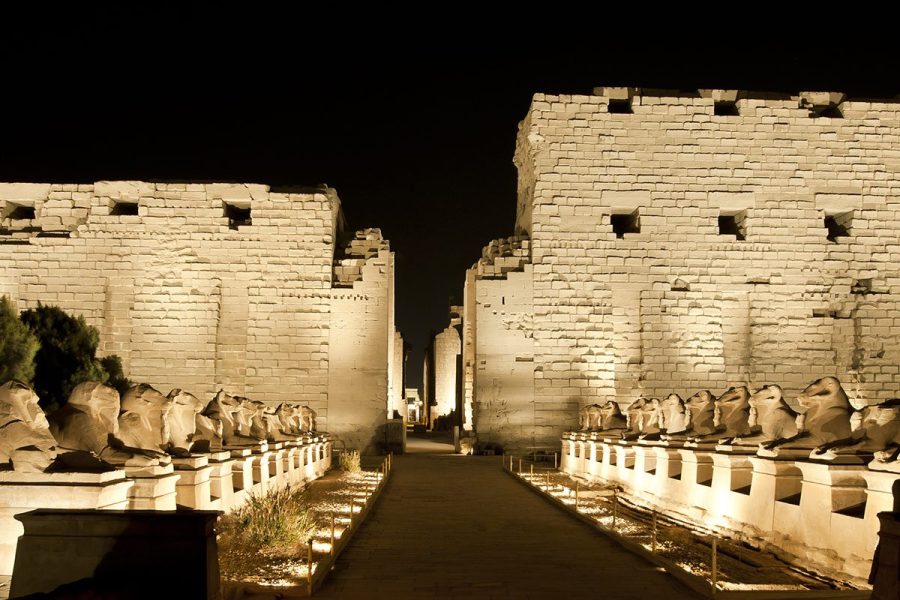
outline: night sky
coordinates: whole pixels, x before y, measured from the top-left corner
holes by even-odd
[[[196,20],[174,20],[152,35],[145,26],[121,27],[101,18],[89,29],[36,39],[24,34],[12,41],[28,47],[29,62],[20,61],[22,50],[4,55],[5,90],[0,97],[0,181],[90,182],[105,179],[257,182],[275,186],[327,184],[337,189],[351,228],[380,227],[397,255],[397,320],[405,338],[413,344],[409,384],[420,383],[422,352],[431,330],[445,327],[450,298],[460,303],[464,270],[479,258],[482,246],[492,239],[512,235],[515,215],[516,172],[512,160],[518,121],[524,117],[534,92],[589,93],[594,85],[623,85],[683,89],[710,87],[796,91],[800,89],[838,89],[857,96],[891,97],[900,93],[899,53],[871,47],[843,51],[820,61],[793,46],[713,52],[704,44],[614,52],[601,45],[565,53],[479,51],[477,47],[369,46],[347,51],[344,42],[305,36],[222,46],[214,31],[196,29]]]

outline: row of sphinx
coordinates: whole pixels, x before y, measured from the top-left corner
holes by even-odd
[[[0,462],[9,465],[17,472],[42,472],[60,470],[93,471],[125,466],[144,467],[170,464],[172,456],[187,457],[193,452],[212,452],[226,448],[257,445],[263,441],[282,441],[295,440],[316,430],[316,414],[311,408],[282,402],[278,407],[219,391],[211,401],[205,402],[182,389],[174,389],[166,396],[147,384],[133,385],[121,398],[117,390],[98,382],[86,382],[76,386],[63,407],[47,416],[38,404],[38,397],[30,387],[18,381],[11,381],[0,386]]]
[[[663,440],[693,442],[713,442],[720,445],[757,446],[760,455],[773,455],[780,449],[808,450],[812,458],[832,459],[840,455],[869,455],[882,462],[895,461],[900,450],[900,400],[896,399],[855,410],[838,380],[833,377],[825,377],[812,382],[795,398],[804,412],[795,411],[786,401],[779,385],[766,385],[752,393],[745,387],[732,387],[717,398],[707,390],[698,392],[686,400],[673,393],[662,400],[641,398],[629,405],[623,414],[616,402],[610,401],[601,406],[594,404],[580,409],[579,426],[582,431],[602,431],[625,440]]]

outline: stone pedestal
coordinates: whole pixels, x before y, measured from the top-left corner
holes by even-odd
[[[163,466],[143,467],[124,467],[126,477],[135,483],[129,491],[129,501],[128,508],[134,510],[176,510],[177,485],[180,475],[174,472],[174,466],[171,464]]]
[[[208,457],[204,455],[196,455],[189,457],[176,457],[172,459],[172,464],[180,477],[176,485],[176,504],[193,509],[212,509],[211,486],[210,479],[213,469],[209,464]]]
[[[120,510],[128,507],[129,491],[135,483],[126,479],[123,471],[117,470],[103,473],[30,473],[0,472],[0,576],[8,576],[12,574],[17,542],[23,531],[21,524],[14,516],[38,508],[56,508]]]
[[[213,600],[220,598],[215,525],[218,513],[209,511],[181,511],[177,512],[58,510],[39,509],[16,516],[25,528],[20,540],[11,585],[11,597],[50,592],[64,585],[76,597],[105,597],[104,591],[112,596],[145,599],[180,597]]]
[[[257,495],[263,494],[269,488],[270,472],[270,465],[272,453],[267,450],[257,453],[251,454],[252,464],[253,493]]]
[[[255,460],[251,448],[243,448],[239,449],[230,449],[231,456],[234,461],[232,473],[233,487],[233,505],[238,505],[242,503],[246,495],[251,492],[254,484],[253,479],[253,465]]]
[[[900,512],[883,512],[878,514],[878,518],[880,525],[878,547],[874,558],[869,581],[873,586],[871,600],[895,600],[900,597]]]
[[[210,510],[216,510],[229,511],[233,505],[234,497],[234,485],[232,471],[236,461],[231,458],[231,453],[227,451],[211,452],[206,455],[211,468],[210,479]]]

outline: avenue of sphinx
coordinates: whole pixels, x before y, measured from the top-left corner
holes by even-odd
[[[17,539],[23,530],[14,516],[34,508],[170,510],[193,509],[230,511],[241,505],[249,495],[262,493],[269,489],[303,483],[319,477],[332,465],[332,438],[326,433],[317,431],[315,410],[287,401],[276,406],[220,391],[208,402],[178,388],[165,395],[147,384],[134,385],[121,397],[115,389],[98,382],[84,382],[74,388],[65,406],[46,416],[32,388],[13,380],[0,386],[0,465],[0,503],[7,508],[0,517],[0,575],[11,574]]]
[[[627,501],[683,518],[701,529],[721,531],[759,547],[768,548],[795,564],[862,582],[867,577],[878,538],[878,513],[893,509],[892,485],[900,476],[900,399],[855,409],[836,377],[824,377],[809,384],[790,404],[778,385],[763,385],[754,391],[744,387],[732,387],[717,397],[705,389],[685,399],[673,393],[663,398],[641,398],[623,410],[613,401],[585,407],[579,411],[579,430],[563,434],[561,470],[593,481],[606,482],[619,488]]]

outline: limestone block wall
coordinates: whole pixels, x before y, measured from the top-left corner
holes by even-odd
[[[434,395],[436,403],[432,410],[434,418],[447,415],[456,408],[457,358],[461,351],[461,340],[455,327],[452,324],[436,335],[434,341],[434,367],[435,371],[434,382]]]
[[[475,327],[476,309],[475,297],[476,275],[475,270],[469,268],[466,272],[463,295],[464,301],[462,319],[463,332],[462,349],[463,421],[462,425],[464,431],[473,431],[476,357],[476,331]]]
[[[329,432],[334,434],[339,446],[371,452],[384,439],[388,400],[388,347],[393,345],[394,324],[388,315],[391,303],[389,291],[393,288],[394,255],[378,229],[359,231],[343,251],[343,257],[335,261],[335,288],[332,292],[329,353],[330,363],[328,386]]]
[[[640,395],[659,396],[673,391],[683,395],[708,387],[718,394],[729,385],[775,383],[784,387],[789,401],[808,381],[826,375],[837,375],[858,406],[894,397],[900,389],[900,196],[900,104],[850,100],[827,106],[814,97],[738,94],[725,112],[715,107],[722,95],[706,93],[693,96],[600,89],[592,96],[537,94],[520,128],[515,159],[520,174],[516,232],[530,236],[533,267],[534,402],[541,426],[559,431],[575,424],[578,406],[614,398],[626,405]]]
[[[277,192],[264,185],[121,182],[97,182],[93,184],[0,184],[0,294],[7,295],[23,310],[41,303],[56,305],[73,314],[81,314],[101,332],[100,353],[121,355],[128,376],[162,390],[181,387],[200,397],[209,397],[220,388],[271,403],[286,401],[305,403],[318,412],[319,428],[337,433],[338,443],[368,444],[387,415],[387,377],[393,344],[393,255],[377,229],[360,232],[335,256],[335,239],[343,225],[340,201],[332,188]]]
[[[478,442],[500,444],[506,449],[534,447],[542,423],[534,399],[534,347],[532,335],[533,303],[533,271],[529,261],[529,241],[518,237],[494,241],[484,250],[483,257],[467,274],[467,280],[475,292],[466,296],[465,314],[475,314],[470,320],[474,330],[474,426]]]
[[[328,330],[334,233],[341,205],[334,191],[325,188],[304,193],[277,193],[262,185],[202,184],[159,184],[140,182],[99,182],[87,185],[0,184],[0,261],[0,293],[9,294],[21,310],[42,303],[56,305],[73,314],[81,314],[101,332],[101,354],[119,353],[131,378],[164,389],[182,387],[199,396],[212,395],[219,386],[274,402],[288,400],[308,403],[327,420]],[[251,224],[234,224],[225,213],[225,204],[250,209]],[[9,219],[10,212],[23,205],[32,208],[35,219]]]
[[[389,396],[388,417],[392,416],[395,410],[404,416],[406,412],[406,404],[403,392],[405,360],[404,357],[404,341],[401,332],[395,328],[391,337],[392,347],[392,359],[389,369],[390,380],[389,387],[390,392]]]

